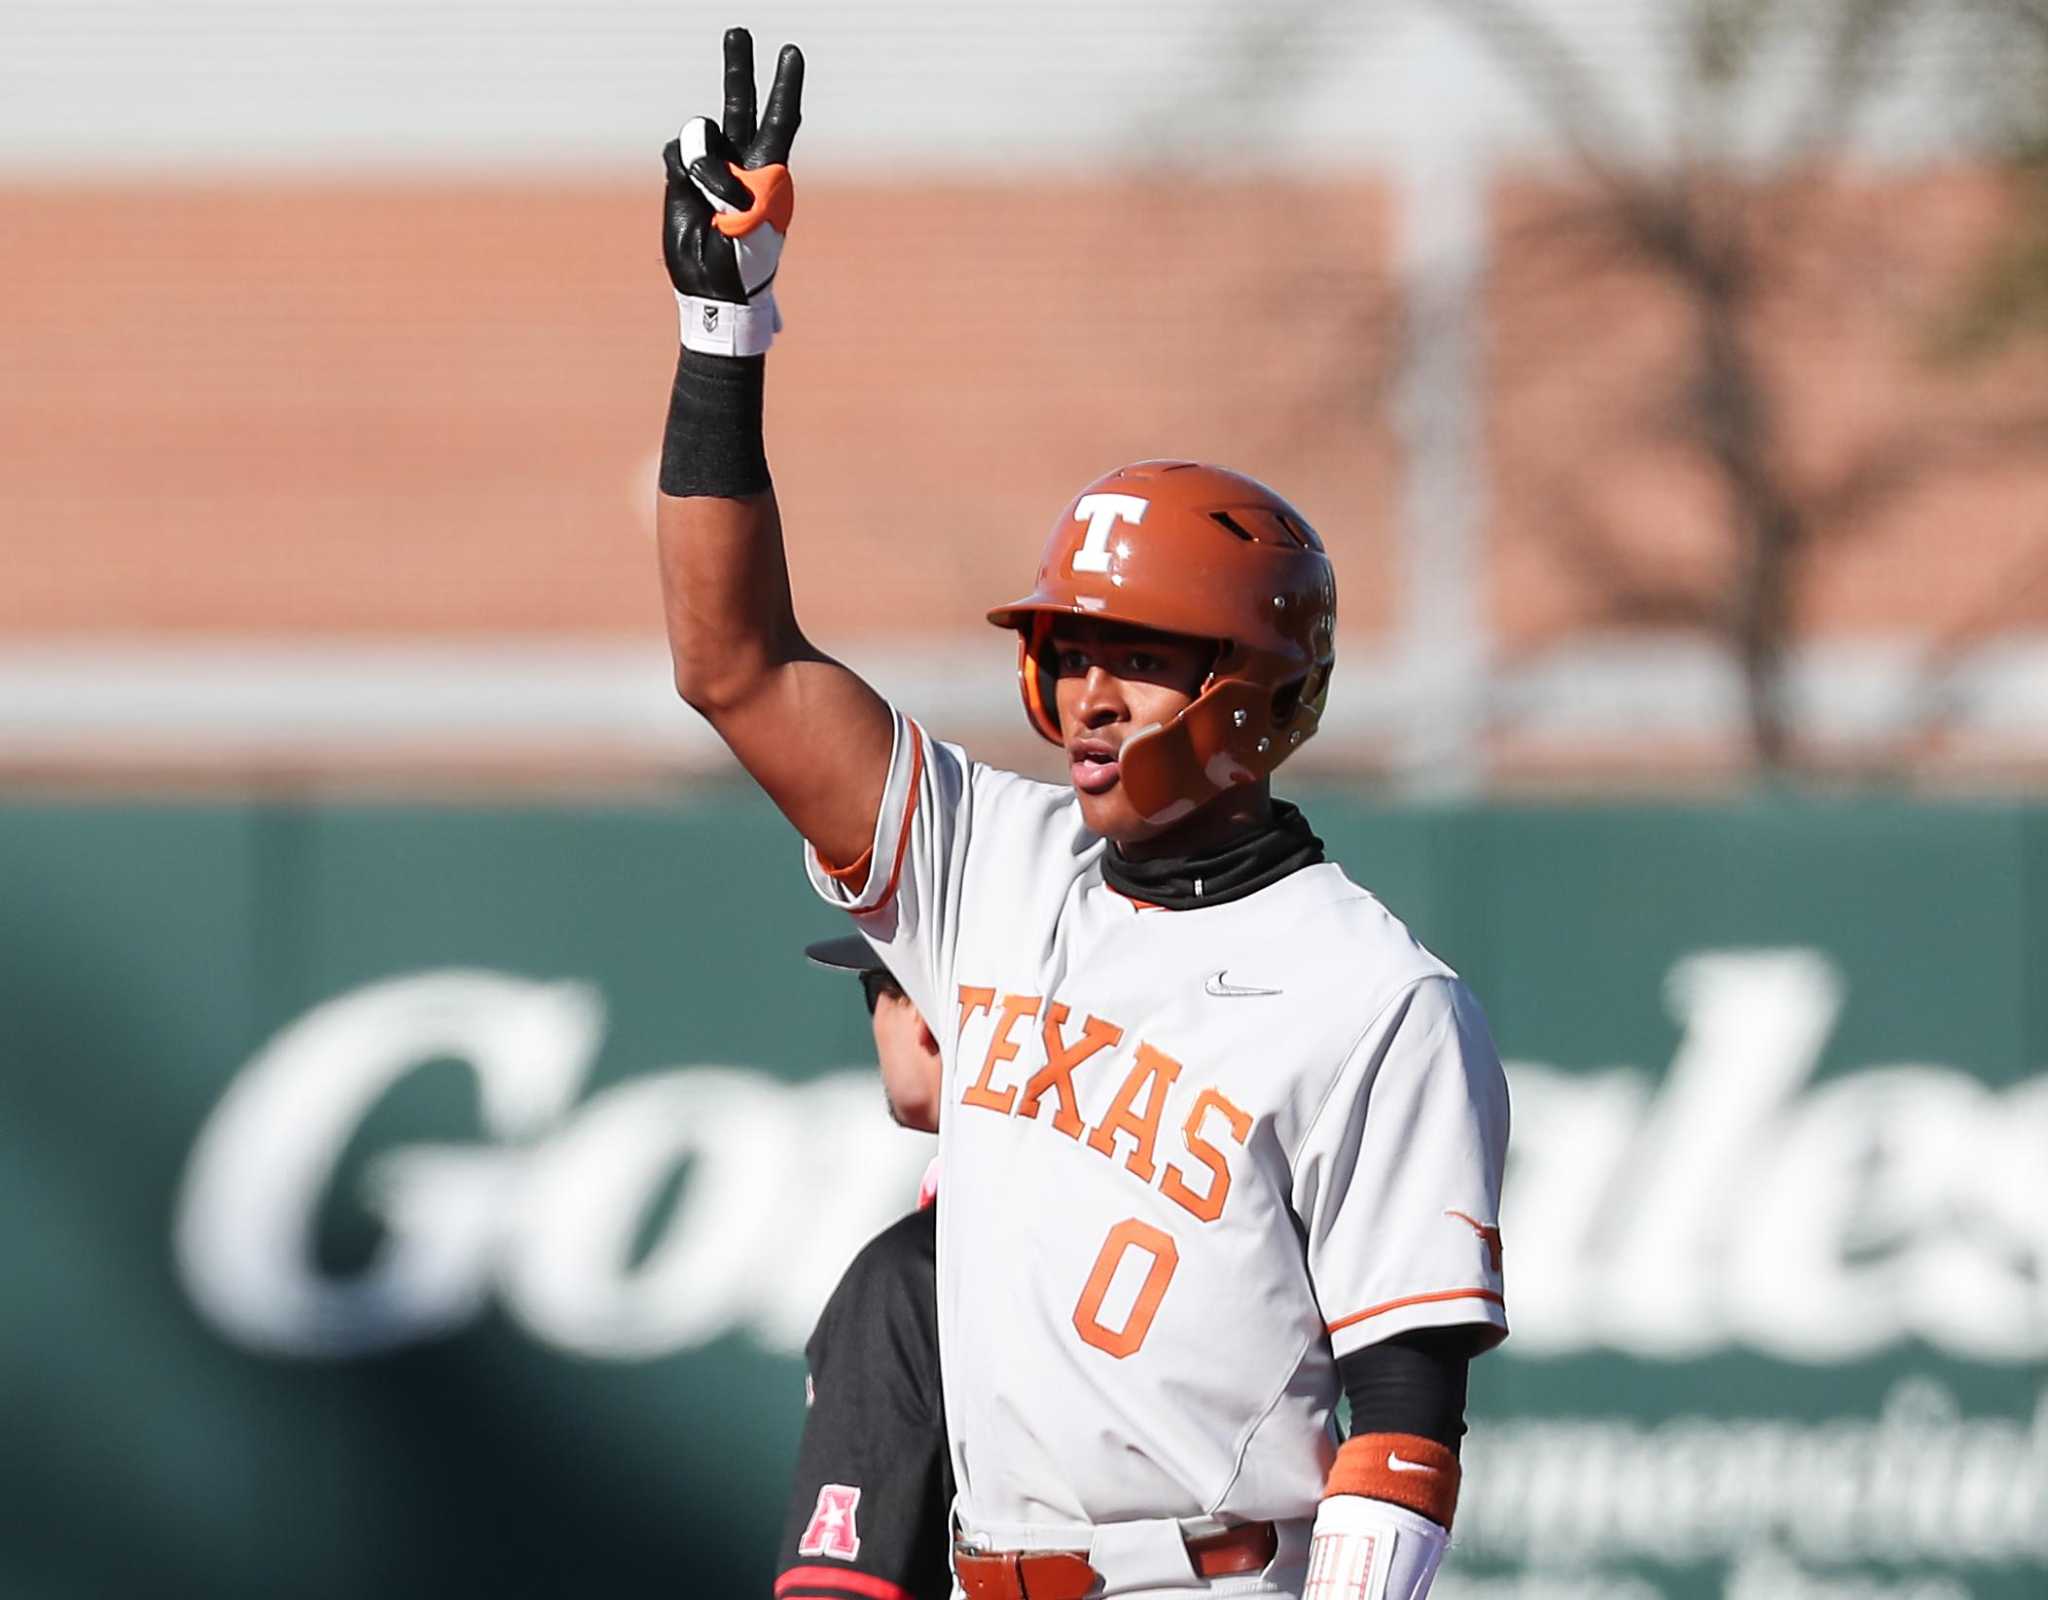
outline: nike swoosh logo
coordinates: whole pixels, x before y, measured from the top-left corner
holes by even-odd
[[[1388,1469],[1395,1472],[1420,1473],[1432,1473],[1437,1470],[1430,1465],[1406,1460],[1396,1452],[1390,1452],[1387,1458]]]
[[[1234,985],[1226,981],[1226,969],[1220,969],[1206,980],[1205,992],[1212,996],[1223,997],[1277,996],[1284,991],[1276,989]]]

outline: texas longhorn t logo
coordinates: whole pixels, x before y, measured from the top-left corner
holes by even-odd
[[[1074,572],[1108,572],[1111,565],[1110,537],[1119,523],[1140,524],[1149,508],[1150,502],[1142,497],[1112,493],[1082,495],[1075,505],[1073,519],[1089,523],[1087,535],[1072,557],[1071,567]]]

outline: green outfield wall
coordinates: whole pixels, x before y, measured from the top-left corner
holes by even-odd
[[[883,1117],[852,987],[801,963],[800,944],[837,926],[808,893],[786,825],[740,793],[637,809],[306,806],[0,806],[0,1596],[762,1596],[803,1397],[798,1348],[852,1249],[909,1203],[931,1146]],[[1513,1338],[1475,1369],[1466,1499],[1440,1596],[1470,1600],[2040,1600],[2048,1572],[2048,810],[1786,802],[1717,808],[1378,810],[1333,791],[1300,796],[1337,856],[1472,981],[1510,1063],[1516,1126],[1503,1222]]]

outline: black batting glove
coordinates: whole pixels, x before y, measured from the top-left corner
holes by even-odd
[[[693,117],[665,148],[664,258],[678,299],[683,347],[721,356],[759,356],[767,351],[782,323],[772,290],[793,210],[794,190],[786,162],[800,122],[804,60],[794,44],[781,50],[765,113],[758,120],[752,38],[746,28],[732,28],[725,35],[723,123]]]

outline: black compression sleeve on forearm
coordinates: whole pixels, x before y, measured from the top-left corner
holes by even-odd
[[[672,497],[701,496],[740,498],[764,492],[772,486],[763,441],[764,357],[725,357],[684,350],[679,355],[663,441],[659,478],[660,491]]]
[[[1337,1371],[1351,1402],[1351,1434],[1400,1433],[1435,1440],[1456,1454],[1463,1433],[1471,1339],[1463,1329],[1420,1329],[1353,1352],[1339,1359]]]

